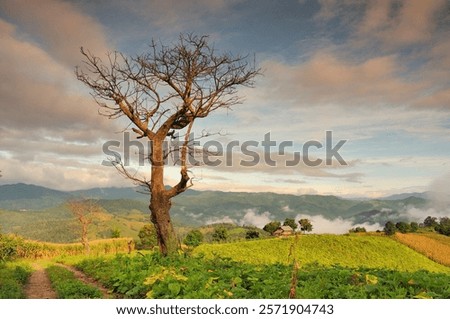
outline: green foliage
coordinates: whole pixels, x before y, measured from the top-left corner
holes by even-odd
[[[120,229],[116,228],[115,228],[111,230],[111,238],[119,238],[121,237],[121,233]]]
[[[212,236],[213,241],[218,242],[222,242],[227,240],[229,235],[228,236],[228,231],[225,227],[221,226],[220,226],[216,228],[213,233]]]
[[[7,264],[0,264],[0,299],[18,299],[25,298],[24,290],[24,286],[28,279],[31,274],[31,267],[23,265]]]
[[[363,227],[356,227],[351,229],[350,228],[349,233],[365,233],[367,232],[365,228]]]
[[[389,221],[388,220],[385,225],[383,230],[386,235],[391,236],[389,235],[394,235],[397,230],[396,226],[393,222]]]
[[[438,225],[435,227],[436,231],[443,235],[450,236],[450,218],[446,217],[441,217],[440,220],[439,225]]]
[[[404,234],[407,233],[411,232],[410,224],[405,222],[397,222],[395,225],[396,229],[400,232]]]
[[[295,231],[296,228],[297,230],[297,223],[296,225],[295,219],[291,218],[286,218],[283,224],[283,226],[289,226]]]
[[[419,229],[419,224],[416,222],[411,222],[410,225],[410,232],[413,232],[414,233],[418,231]]]
[[[3,262],[14,259],[17,255],[17,247],[18,243],[22,241],[21,238],[15,236],[11,236],[3,235],[0,234],[0,263]]]
[[[80,299],[97,298],[101,298],[102,294],[98,288],[88,285],[76,279],[74,275],[71,271],[64,268],[60,266],[51,266],[47,268],[47,270],[51,283],[57,294],[59,299]]]
[[[198,230],[194,229],[189,232],[188,233],[184,239],[183,243],[189,246],[195,247],[199,245],[203,242],[203,234]]]
[[[254,265],[216,256],[211,259],[205,259],[201,256],[174,256],[164,259],[157,253],[141,256],[127,256],[119,255],[112,259],[101,258],[84,260],[77,266],[93,277],[99,279],[105,286],[127,298],[179,298],[194,299],[241,298],[246,299],[261,298],[279,299],[288,297],[292,272],[292,266],[278,263],[265,265]],[[444,284],[450,280],[450,274],[437,274],[421,270],[414,272],[404,272],[393,270],[360,267],[354,268],[335,265],[325,266],[314,263],[309,264],[298,270],[297,298],[450,298],[450,288]]]
[[[139,249],[151,249],[156,246],[158,245],[157,238],[156,230],[153,224],[145,224],[141,229],[138,234],[138,236],[140,239],[140,243],[138,246]]]
[[[260,234],[257,230],[253,229],[249,229],[246,233],[246,239],[254,239],[259,238]]]
[[[263,230],[271,234],[277,230],[281,225],[282,224],[278,221],[271,221],[263,227]]]
[[[318,298],[323,299],[348,298],[355,299],[367,299],[371,298],[384,299],[450,298],[450,287],[442,285],[450,279],[449,274],[436,274],[421,270],[414,272],[402,272],[393,270],[361,268],[354,269],[335,266],[329,268],[321,267],[317,265],[311,265],[299,272],[299,280],[298,297],[308,299]]]
[[[434,228],[434,227],[438,226],[437,218],[436,217],[428,216],[427,216],[424,221],[424,223],[423,223],[425,227],[430,227]]]
[[[313,226],[310,220],[308,219],[300,219],[299,222],[300,227],[301,231],[306,232],[311,232],[313,228]]]

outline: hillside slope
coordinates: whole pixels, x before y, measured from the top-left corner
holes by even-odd
[[[194,250],[194,254],[203,254],[207,257],[212,258],[216,255],[223,257],[228,257],[241,262],[256,264],[271,264],[278,263],[287,264],[292,261],[290,251],[293,244],[295,248],[295,256],[301,265],[316,263],[326,266],[339,264],[344,267],[358,268],[362,267],[373,268],[382,268],[412,272],[420,270],[425,270],[436,272],[450,273],[450,268],[436,263],[417,252],[387,237],[381,236],[315,235],[303,235],[298,237],[296,244],[295,237],[281,239],[277,238],[234,243],[216,244],[205,244],[198,247]]]
[[[429,202],[422,198],[413,197],[391,200],[351,200],[334,196],[312,195],[296,195],[269,193],[254,193],[189,190],[173,199],[171,214],[174,224],[192,227],[215,223],[234,223],[238,225],[254,225],[261,228],[270,220],[284,221],[285,218],[295,218],[299,215],[315,216],[320,215],[329,220],[339,219],[349,221],[349,225],[365,224],[383,225],[388,219],[395,222],[406,218],[402,214],[408,207],[425,208]],[[74,198],[94,199],[103,209],[103,215],[92,231],[93,238],[109,237],[112,229],[120,229],[123,235],[134,237],[137,233],[136,228],[149,220],[149,195],[140,193],[138,188],[98,188],[69,192],[64,192],[34,185],[14,184],[15,185],[0,185],[0,224],[3,232],[15,233],[32,239],[50,241],[72,241],[79,237],[77,226],[72,215],[67,210],[63,204],[68,200]],[[314,228],[320,231],[319,227]]]

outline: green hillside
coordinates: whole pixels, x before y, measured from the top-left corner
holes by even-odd
[[[301,265],[316,263],[326,266],[339,265],[354,268],[381,268],[412,272],[422,270],[450,273],[450,268],[438,264],[409,248],[387,237],[381,236],[318,235],[300,235],[295,245],[295,255]],[[203,254],[208,258],[212,258],[217,255],[231,258],[237,261],[254,264],[272,264],[279,263],[286,264],[290,262],[290,250],[296,237],[281,239],[277,238],[234,243],[216,244],[205,244],[198,247],[194,250],[195,255]]]
[[[4,233],[13,233],[24,237],[30,239],[49,242],[62,243],[67,243],[79,241],[80,236],[80,225],[73,215],[64,204],[38,211],[20,211],[0,210],[0,219],[1,231]],[[138,233],[145,223],[149,223],[149,218],[148,207],[143,202],[132,200],[99,200],[101,201],[93,201],[100,206],[101,210],[92,215],[92,223],[89,227],[89,239],[93,240],[95,239],[110,238],[113,230],[119,230],[121,236],[137,238]]]

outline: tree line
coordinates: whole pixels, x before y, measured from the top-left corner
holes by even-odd
[[[386,222],[383,230],[386,235],[392,235],[397,232],[406,233],[412,233],[416,232],[421,228],[427,228],[435,231],[446,236],[450,236],[450,218],[444,217],[439,218],[439,223],[437,217],[427,216],[422,223],[413,222],[409,223],[405,222],[400,222],[394,223],[391,221]]]

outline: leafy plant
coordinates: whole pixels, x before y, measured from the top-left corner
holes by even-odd
[[[145,224],[141,229],[138,234],[138,236],[140,239],[140,244],[138,248],[141,249],[151,249],[156,246],[157,246],[157,239],[156,230],[153,224]]]
[[[221,226],[220,226],[218,227],[217,227],[212,235],[213,241],[218,242],[222,242],[227,240],[228,238],[228,232],[226,228]]]
[[[24,290],[24,286],[28,279],[31,274],[31,267],[23,265],[5,264],[0,264],[0,299],[16,299],[25,298]]]
[[[94,287],[77,280],[72,272],[60,266],[51,266],[46,269],[53,287],[58,295],[58,298],[65,299],[78,299],[97,298],[101,298],[102,294],[98,288]]]
[[[195,247],[199,245],[203,242],[203,234],[198,230],[191,230],[186,236],[184,239],[183,243],[189,246]]]

